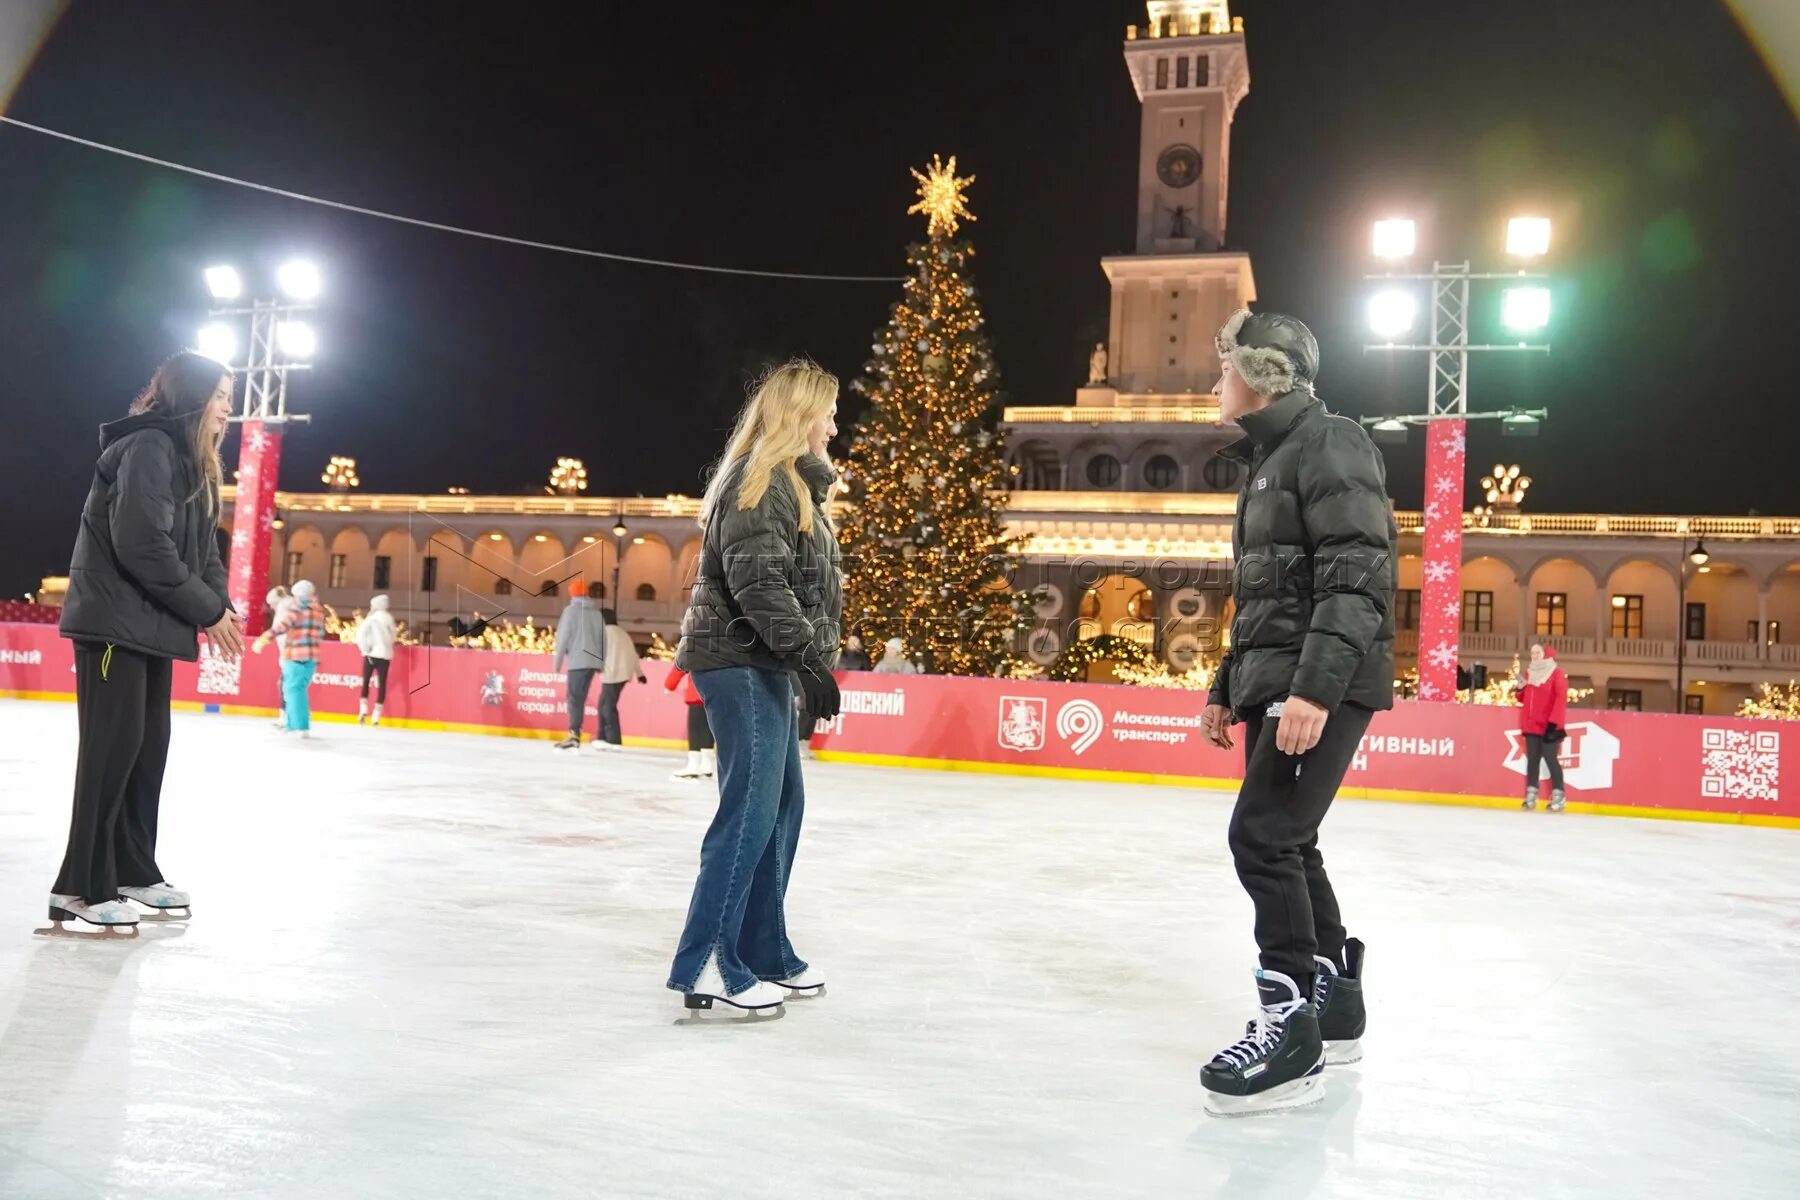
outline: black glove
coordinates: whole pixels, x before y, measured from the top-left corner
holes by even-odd
[[[808,667],[800,670],[798,674],[804,698],[805,711],[816,721],[834,719],[841,712],[841,699],[840,690],[834,677],[822,668]]]
[[[647,683],[647,678],[645,675],[641,674],[637,676],[637,682],[641,684]]]

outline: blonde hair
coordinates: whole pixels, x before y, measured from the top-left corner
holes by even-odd
[[[776,470],[786,475],[798,502],[800,531],[811,532],[816,505],[796,466],[798,459],[809,452],[808,433],[813,424],[828,413],[839,392],[839,379],[808,359],[797,358],[766,371],[744,407],[706,489],[699,524],[706,527],[723,497],[727,479],[738,460],[746,460],[737,491],[737,507],[742,510],[756,509],[765,496]]]

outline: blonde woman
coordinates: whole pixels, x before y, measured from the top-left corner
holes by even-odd
[[[767,373],[746,405],[708,485],[702,509],[703,549],[676,659],[698,690],[717,743],[719,807],[702,843],[701,865],[668,983],[693,1011],[724,1006],[736,1015],[777,1016],[786,997],[821,995],[823,975],[797,956],[787,934],[783,906],[805,807],[791,672],[796,673],[808,710],[824,720],[838,715],[840,694],[832,675],[843,603],[838,548],[827,505],[836,476],[825,455],[835,429],[838,379],[809,361],[795,360]]]
[[[216,654],[235,660],[242,652],[241,620],[230,604],[217,538],[221,468],[218,451],[232,410],[233,376],[219,362],[184,352],[164,363],[124,419],[101,426],[101,449],[75,546],[60,633],[73,640],[80,735],[69,842],[49,903],[50,919],[127,930],[138,922],[132,900],[162,916],[188,915],[189,896],[169,886],[155,860],[161,788],[171,734],[172,661],[198,659],[198,633],[205,632]]]

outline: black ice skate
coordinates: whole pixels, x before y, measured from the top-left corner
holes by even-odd
[[[554,745],[553,749],[562,752],[579,751],[581,744],[579,736],[572,734]]]
[[[1247,1026],[1246,1036],[1220,1052],[1201,1072],[1201,1081],[1207,1092],[1204,1103],[1210,1116],[1236,1116],[1303,1106],[1322,1101],[1325,1057],[1316,1011],[1292,978],[1279,972],[1258,970],[1257,981],[1261,1011]]]
[[[1360,940],[1352,938],[1346,941],[1343,953],[1343,965],[1323,956],[1316,956],[1317,970],[1313,1000],[1328,1065],[1348,1065],[1362,1060],[1360,1040],[1366,1029],[1366,1014],[1362,986],[1362,971],[1365,949]]]

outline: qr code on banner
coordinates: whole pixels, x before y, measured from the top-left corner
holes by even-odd
[[[198,674],[197,691],[202,694],[235,696],[239,694],[241,661],[228,661],[214,652],[209,643],[202,648]]]
[[[1778,798],[1779,768],[1779,733],[1774,731],[1748,731],[1706,728],[1703,732],[1703,760],[1702,795],[1710,797],[1776,802]]]

